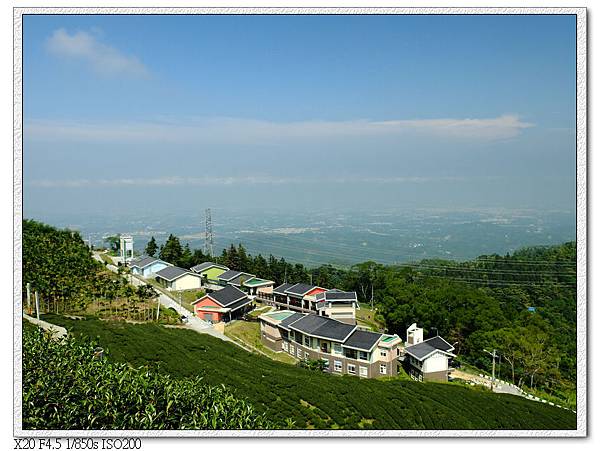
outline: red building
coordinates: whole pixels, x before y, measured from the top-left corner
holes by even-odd
[[[224,321],[227,322],[240,317],[252,309],[252,300],[242,291],[232,286],[228,286],[218,291],[207,294],[193,302],[195,316],[212,323]]]

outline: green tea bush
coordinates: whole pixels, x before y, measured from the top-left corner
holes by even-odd
[[[45,315],[44,319],[72,330],[75,335],[79,334],[97,339],[103,347],[110,350],[109,360],[138,366],[159,363],[158,371],[181,379],[201,375],[205,383],[212,385],[223,384],[241,398],[248,400],[259,413],[265,413],[278,429],[288,427],[292,421],[295,428],[316,427],[338,427],[348,429],[359,429],[366,418],[374,429],[572,429],[576,427],[576,415],[569,411],[510,395],[496,394],[454,384],[425,383],[389,378],[384,381],[347,376],[339,376],[313,371],[282,363],[251,353],[206,334],[199,334],[191,330],[171,329],[154,324],[132,324],[89,319],[77,321],[56,315]],[[314,408],[307,407],[301,400]]]
[[[249,429],[272,428],[271,422],[257,414],[247,402],[238,398],[228,389],[222,386],[209,386],[199,377],[177,379],[142,368],[135,369],[126,364],[112,362],[101,356],[92,341],[70,338],[59,341],[54,340],[37,328],[25,327],[23,333],[23,429]]]

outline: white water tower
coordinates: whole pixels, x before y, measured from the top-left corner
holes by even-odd
[[[407,338],[406,343],[408,346],[417,344],[423,341],[423,329],[418,327],[416,323],[413,323],[407,330]]]
[[[125,264],[133,258],[133,245],[134,247],[133,237],[130,235],[120,235],[120,253],[121,261]]]

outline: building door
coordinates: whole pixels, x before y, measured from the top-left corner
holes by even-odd
[[[214,321],[213,317],[213,313],[204,313],[204,319],[208,322],[213,323]]]

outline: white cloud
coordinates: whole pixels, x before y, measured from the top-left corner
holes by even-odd
[[[78,31],[72,34],[70,34],[63,28],[54,31],[52,35],[46,40],[46,48],[51,53],[65,58],[82,60],[87,62],[95,72],[105,75],[127,75],[141,77],[147,76],[149,72],[142,62],[136,57],[122,54],[119,50],[102,43],[97,40],[96,36],[102,35],[96,29],[90,33],[83,31]]]
[[[535,125],[520,120],[516,115],[505,115],[495,118],[473,119],[421,119],[376,121],[366,120],[277,122],[230,118],[201,119],[169,122],[92,123],[49,121],[29,121],[25,128],[26,138],[38,140],[63,141],[135,143],[167,143],[174,144],[215,143],[252,144],[283,143],[302,140],[343,139],[365,138],[370,139],[399,136],[410,134],[427,137],[473,141],[492,141],[512,138],[519,135],[525,129]]]
[[[35,180],[28,183],[30,187],[45,188],[73,188],[96,187],[120,187],[179,186],[215,186],[248,185],[316,184],[323,183],[323,178],[297,177],[282,177],[263,175],[261,176],[222,177],[184,177],[174,176],[170,177],[105,179],[81,179],[59,180]],[[390,184],[413,183],[424,183],[446,181],[460,182],[468,179],[461,177],[358,177],[333,177],[327,178],[327,183],[333,183],[342,184],[347,183]]]

